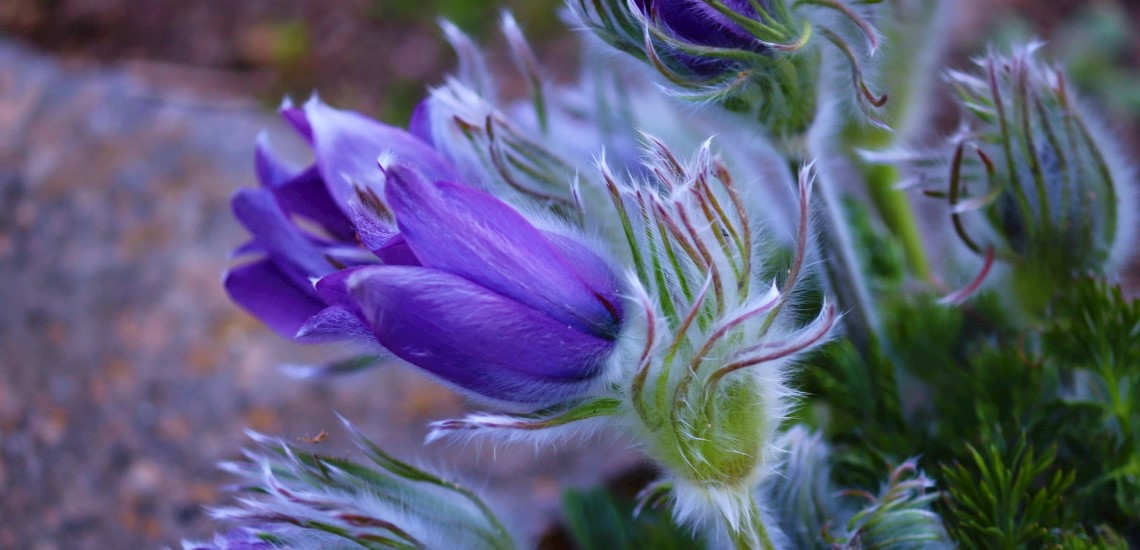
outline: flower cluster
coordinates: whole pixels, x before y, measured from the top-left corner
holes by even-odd
[[[802,325],[790,304],[810,250],[810,171],[801,172],[798,191],[785,202],[795,207],[792,237],[770,238],[763,232],[779,219],[752,201],[766,193],[738,186],[727,165],[706,141],[691,162],[683,162],[659,139],[645,134],[641,162],[621,157],[602,162],[593,175],[572,177],[585,155],[542,138],[542,125],[565,117],[552,117],[572,96],[558,95],[544,104],[548,114],[513,123],[476,79],[441,87],[417,109],[407,132],[310,100],[301,109],[286,105],[281,113],[313,148],[315,163],[306,169],[289,170],[263,140],[258,149],[259,188],[240,191],[234,198],[235,214],[254,238],[238,252],[259,258],[228,273],[225,285],[234,300],[284,336],[303,342],[353,341],[377,361],[402,359],[480,401],[517,406],[545,406],[534,415],[480,414],[436,424],[432,438],[493,432],[511,437],[597,418],[630,428],[630,434],[667,472],[658,487],[669,486],[678,519],[703,524],[716,520],[718,507],[731,506],[725,535],[758,544],[771,539],[753,502],[753,487],[776,466],[773,443],[793,393],[784,383],[795,357],[829,338],[838,310],[825,302],[816,320]],[[782,248],[781,240],[791,243],[789,272],[777,277],[762,248]],[[451,37],[462,52],[464,36]]]
[[[949,548],[951,536],[998,532],[1007,540],[1037,540],[1050,531],[1012,521],[989,526],[985,507],[1047,514],[1006,487],[1029,487],[1052,463],[1052,456],[1013,479],[1019,461],[969,452],[974,437],[990,444],[1033,412],[1035,434],[1058,418],[1089,418],[1088,410],[1070,411],[1074,381],[1100,375],[1105,396],[1078,395],[1111,421],[1113,473],[1100,486],[1131,488],[1140,419],[1126,396],[1140,394],[1140,379],[1112,366],[1134,355],[1139,314],[1095,287],[1081,305],[1048,302],[1075,273],[1109,274],[1120,265],[1132,232],[1131,175],[1071,92],[1062,73],[1036,61],[1035,46],[982,59],[980,74],[948,73],[969,120],[944,149],[921,149],[887,132],[864,74],[880,43],[874,20],[896,17],[886,28],[904,44],[923,45],[907,28],[932,29],[941,10],[933,1],[767,0],[575,0],[569,4],[590,34],[582,80],[569,85],[552,84],[509,13],[500,22],[528,97],[519,101],[503,95],[475,42],[447,22],[442,30],[459,55],[459,72],[428,93],[404,130],[313,100],[280,111],[313,152],[312,165],[293,168],[261,138],[255,158],[260,187],[238,191],[231,206],[252,239],[235,252],[246,261],[226,273],[225,287],[234,301],[282,336],[302,343],[351,342],[364,355],[305,372],[332,374],[390,361],[418,368],[489,410],[432,423],[427,439],[486,438],[542,443],[602,428],[644,453],[658,475],[639,495],[638,509],[658,505],[714,543],[741,548]],[[255,495],[214,514],[240,525],[204,547],[513,548],[513,539],[482,501],[462,486],[394,459],[354,432],[370,464],[301,453],[288,444],[254,435],[265,451],[226,467],[250,486]],[[984,261],[974,282],[936,304],[942,280],[926,267],[922,242],[905,196],[891,196],[904,168],[948,203],[953,234]],[[1018,294],[1039,315],[999,315],[981,303],[973,315],[990,317],[991,329],[979,329],[951,307],[977,293],[998,258],[1012,266],[1004,294]],[[1055,332],[1126,326],[1124,338],[1040,338],[1044,321]],[[1032,500],[1059,509],[1071,475],[1058,471]],[[883,235],[869,207],[840,193],[864,183],[891,235]],[[992,474],[972,489],[948,464],[965,460]],[[1060,364],[1075,340],[1111,359]],[[656,77],[605,54],[605,43],[649,63]],[[917,68],[930,52],[893,52],[901,67]],[[865,153],[888,167],[861,164],[847,155],[873,145],[887,152]],[[900,241],[911,261],[909,273],[890,255]],[[1006,388],[1036,387],[1004,402],[994,397]],[[941,267],[954,272],[974,267],[951,255]],[[940,515],[932,504],[942,496],[957,500]],[[1085,536],[1080,527],[1056,532],[1067,541]],[[696,111],[682,99],[715,106]],[[1089,303],[1111,312],[1086,315]],[[649,79],[666,78],[663,94]]]

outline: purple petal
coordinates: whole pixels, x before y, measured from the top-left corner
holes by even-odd
[[[540,312],[457,276],[428,268],[399,266],[381,266],[362,269],[350,278],[349,289],[362,308],[379,342],[397,356],[467,390],[498,400],[532,403],[549,402],[574,396],[584,390],[587,382],[598,374],[605,357],[614,346],[612,342],[581,332]]]
[[[272,150],[267,134],[263,132],[258,136],[255,152],[255,165],[258,178],[263,187],[270,189],[287,213],[303,216],[319,224],[336,238],[343,241],[352,241],[355,237],[355,232],[349,219],[330,194],[320,173],[315,166],[303,171],[290,166],[279,158]]]
[[[380,190],[384,174],[376,163],[382,154],[392,155],[398,160],[412,164],[430,177],[436,179],[456,179],[456,169],[429,145],[407,131],[383,124],[353,112],[334,109],[314,98],[304,104],[303,112],[312,136],[311,140],[317,165],[332,197],[348,217],[352,214],[348,206],[356,197],[356,187]]]
[[[310,292],[298,287],[289,276],[270,260],[266,259],[232,269],[224,276],[224,287],[232,300],[280,335],[288,339],[293,339],[301,327],[312,317],[320,312],[326,305]]]
[[[297,174],[297,170],[283,162],[273,152],[269,142],[267,133],[263,132],[258,135],[255,148],[255,167],[259,182],[266,188],[276,188],[282,186]]]
[[[403,234],[397,234],[380,248],[374,251],[378,258],[388,265],[420,266],[422,264],[416,256]]]
[[[360,243],[384,263],[392,265],[421,265],[402,236],[398,232],[394,223],[389,220],[381,220],[371,211],[359,203],[353,203],[353,221]]]
[[[274,190],[275,195],[286,211],[302,216],[319,224],[340,241],[355,241],[355,231],[349,219],[339,205],[335,203],[317,169],[313,166]]]
[[[535,309],[578,329],[598,336],[615,337],[621,318],[604,297],[613,295],[614,287],[607,283],[595,289],[599,279],[595,273],[586,278],[549,242],[545,236],[510,206],[487,193],[465,186],[444,182],[430,183],[414,170],[401,164],[390,168],[385,197],[396,216],[398,226],[415,256],[425,266],[453,273]],[[596,265],[590,264],[589,271],[596,270]]]
[[[604,260],[584,245],[572,238],[547,232],[544,232],[545,237],[557,253],[561,255],[574,269],[586,286],[595,292],[595,296],[610,313],[615,325],[620,323],[623,318],[622,302],[620,295],[621,285],[614,272]],[[615,336],[620,327],[614,325],[613,329]]]
[[[349,204],[352,212],[352,221],[362,245],[369,250],[374,252],[384,246],[397,232],[395,225],[389,216],[385,219],[381,219],[377,214],[359,202],[355,201]]]
[[[424,142],[434,147],[435,145],[431,128],[431,115],[430,106],[431,98],[429,97],[420,101],[415,108],[411,116],[408,127],[409,132]]]
[[[346,307],[338,306],[332,306],[324,309],[310,318],[295,331],[295,339],[300,342],[309,343],[323,343],[346,340],[367,340],[374,341],[375,337],[359,315]]]
[[[355,301],[350,295],[348,288],[348,280],[353,274],[364,267],[355,267],[335,272],[319,279],[313,286],[318,296],[327,304],[348,307],[355,307]]]
[[[281,107],[279,111],[283,118],[307,141],[311,144],[313,143],[313,131],[304,109],[295,106],[291,100],[286,100]],[[316,100],[315,96],[310,101]]]
[[[251,234],[255,243],[292,276],[298,284],[309,277],[321,276],[335,270],[324,258],[324,254],[320,247],[298,229],[288,218],[270,191],[263,189],[244,189],[237,192],[232,199],[231,204],[235,217]]]
[[[350,295],[347,286],[347,280],[362,267],[355,267],[334,272],[319,279],[312,286],[316,295],[327,307],[307,320],[296,332],[295,339],[302,342],[311,343],[351,339],[375,341],[374,337],[367,326],[362,313],[354,298]]]

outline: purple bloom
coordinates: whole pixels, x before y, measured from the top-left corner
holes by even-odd
[[[681,49],[689,47],[745,50],[755,52],[764,52],[768,49],[760,40],[731,17],[701,0],[634,0],[638,7],[668,35],[675,40],[674,51],[668,53],[673,59],[698,75],[705,76],[717,75],[732,69],[736,63],[724,57],[697,54]],[[750,0],[721,0],[725,7],[745,18],[756,20],[761,19]],[[762,0],[761,5],[767,7],[767,0]]]
[[[662,24],[678,38],[691,43],[704,46],[758,50],[761,46],[755,37],[730,17],[701,0],[634,0],[638,7],[651,17],[655,15]],[[755,19],[760,18],[750,0],[722,0],[723,5],[744,17]],[[762,0],[760,5],[767,6],[767,0]]]
[[[252,234],[252,241],[237,252],[262,254],[263,259],[231,270],[225,277],[225,286],[232,299],[286,338],[308,341],[366,337],[369,333],[344,297],[315,286],[310,282],[350,267],[378,263],[377,257],[360,248],[358,238],[379,248],[395,235],[395,226],[378,201],[367,201],[381,191],[383,175],[375,163],[382,153],[414,164],[429,177],[448,179],[456,177],[452,165],[423,140],[403,130],[391,127],[351,112],[335,110],[314,98],[300,108],[286,105],[281,114],[307,140],[314,152],[315,164],[302,170],[293,170],[273,154],[264,138],[259,141],[256,153],[256,166],[261,188],[240,190],[231,201],[235,217]],[[303,230],[297,220],[306,220],[316,231]],[[369,212],[368,206],[382,211]]]
[[[523,402],[540,402],[571,396],[597,375],[621,328],[622,314],[617,281],[611,270],[596,254],[569,238],[540,231],[509,206],[483,191],[447,182],[430,182],[414,169],[399,164],[389,170],[386,196],[407,247],[404,263],[357,269],[348,279],[348,288],[380,343],[392,353],[459,386],[496,399]]]
[[[258,174],[264,187],[240,191],[233,199],[234,214],[254,237],[240,252],[261,254],[263,258],[229,271],[224,285],[234,300],[284,337],[308,342],[347,339],[369,342],[459,387],[496,400],[533,403],[549,402],[579,394],[597,376],[622,327],[622,312],[617,279],[607,263],[574,238],[539,230],[510,206],[482,190],[456,183],[455,168],[425,141],[408,132],[311,101],[302,109],[285,108],[284,115],[314,147],[315,165],[295,173],[283,167],[262,142],[258,149]],[[385,171],[375,164],[380,155],[397,160]]]

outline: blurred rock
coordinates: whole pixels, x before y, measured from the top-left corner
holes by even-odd
[[[558,0],[424,0],[415,4],[402,0],[190,0],[172,1],[130,0],[0,0],[0,30],[41,49],[64,57],[118,63],[128,60],[147,72],[171,65],[200,68],[199,81],[206,79],[213,85],[231,86],[233,82],[217,82],[211,72],[238,73],[245,77],[246,93],[274,101],[283,94],[303,96],[319,88],[324,98],[340,104],[347,102],[366,112],[406,117],[430,81],[436,83],[454,60],[436,24],[436,17],[449,15],[475,35],[494,36],[500,8],[512,8],[537,40],[537,48],[548,59],[565,59],[574,55],[576,40],[569,32],[550,32],[559,27],[556,13],[562,3]],[[514,75],[509,59],[492,56]],[[523,82],[506,82],[507,86],[524,86]]]

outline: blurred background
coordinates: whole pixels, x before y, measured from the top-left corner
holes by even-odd
[[[333,358],[335,351],[288,346],[226,300],[219,281],[230,250],[245,238],[229,213],[228,198],[237,187],[253,185],[253,143],[258,131],[289,135],[273,111],[285,94],[301,100],[317,90],[327,102],[402,124],[427,87],[440,80],[454,62],[435,21],[447,16],[485,44],[504,68],[508,66],[496,28],[499,9],[511,7],[555,79],[570,80],[575,73],[577,38],[559,22],[559,0],[0,0],[0,548],[51,549],[157,548],[214,532],[202,506],[226,502],[216,461],[240,457],[246,427],[292,440],[330,435],[316,450],[336,454],[350,446],[333,413],[340,412],[400,457],[438,466],[486,490],[518,529],[551,549],[565,544],[558,534],[558,502],[564,488],[617,483],[639,467],[635,455],[605,439],[554,450],[421,445],[426,421],[463,414],[464,401],[408,369],[383,369],[334,381],[304,382],[285,378],[276,365]],[[1048,39],[1054,57],[1068,62],[1074,81],[1136,151],[1140,101],[1140,44],[1134,32],[1140,1],[956,0],[951,64],[960,67],[991,38],[1038,36]]]

